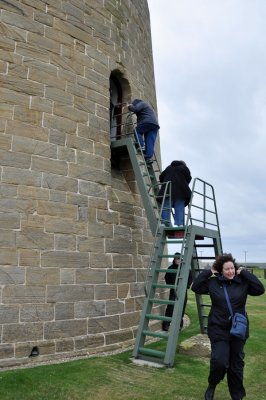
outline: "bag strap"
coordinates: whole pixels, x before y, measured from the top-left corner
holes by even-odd
[[[224,284],[222,285],[224,290],[225,296],[227,303],[229,311],[231,315],[231,317],[233,317],[233,313],[230,301],[227,290],[226,286]]]

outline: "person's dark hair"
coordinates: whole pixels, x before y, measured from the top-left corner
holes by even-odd
[[[186,166],[186,163],[182,160],[175,160],[171,162],[171,166],[178,166],[182,165]]]
[[[180,259],[181,254],[178,252],[177,251],[174,255],[174,257],[173,261],[176,259]]]
[[[239,267],[239,266],[236,262],[231,253],[224,253],[224,254],[217,256],[215,261],[213,265],[213,268],[218,272],[221,274],[222,274],[223,266],[225,262],[231,261],[234,265],[236,271]]]

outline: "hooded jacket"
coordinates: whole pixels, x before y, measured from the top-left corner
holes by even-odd
[[[135,99],[128,107],[129,111],[130,111],[136,114],[137,118],[137,125],[139,125],[149,123],[155,125],[159,128],[158,120],[154,111],[150,105],[143,101],[138,99]]]
[[[224,292],[223,285],[225,283],[233,311],[233,313],[238,312],[242,314],[246,314],[245,308],[248,295],[255,296],[259,296],[265,292],[264,286],[257,277],[246,270],[242,270],[240,274],[235,276],[232,280],[227,280],[220,274],[212,274],[212,270],[205,270],[200,273],[194,281],[191,287],[192,291],[198,294],[209,294],[211,299],[212,304],[208,318],[208,335],[211,341],[229,340],[230,336],[231,322],[231,318]],[[246,340],[249,335],[249,329],[247,329]]]
[[[161,183],[172,181],[171,192],[171,197],[173,201],[180,199],[185,200],[185,205],[186,207],[189,203],[191,195],[191,190],[189,184],[192,178],[190,172],[189,168],[185,165],[183,161],[174,161],[160,174],[159,179]],[[158,201],[162,198],[165,190],[165,186],[163,184],[158,195]]]

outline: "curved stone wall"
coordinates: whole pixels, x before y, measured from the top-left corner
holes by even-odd
[[[16,0],[3,0],[1,4],[0,25],[1,39],[0,84],[1,102],[0,136],[0,365],[6,366],[33,361],[32,355],[38,355],[37,361],[87,354],[115,349],[133,342],[143,299],[143,284],[152,238],[129,162],[124,162],[123,168],[118,170],[111,167],[110,134],[110,75],[116,76],[122,87],[123,101],[133,98],[144,98],[156,108],[156,102],[148,6],[146,0]]]

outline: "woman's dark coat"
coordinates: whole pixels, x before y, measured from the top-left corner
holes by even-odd
[[[181,161],[174,161],[160,174],[159,179],[161,183],[172,181],[171,191],[171,195],[172,201],[180,199],[185,200],[185,205],[186,207],[189,203],[191,195],[191,190],[189,184],[192,178],[190,172],[189,168]],[[160,190],[158,196],[158,201],[162,200],[163,195],[165,190],[165,185],[163,185]]]
[[[192,291],[198,294],[210,294],[212,304],[208,318],[208,335],[211,341],[228,340],[230,336],[231,320],[230,315],[225,296],[223,287],[223,283],[226,285],[233,312],[233,313],[238,312],[242,314],[246,313],[245,309],[247,297],[247,295],[256,296],[263,294],[265,290],[263,285],[257,277],[246,270],[243,270],[231,280],[225,280],[221,274],[212,274],[211,270],[205,270],[199,274],[191,286]],[[246,339],[249,335],[249,333],[247,329]]]

